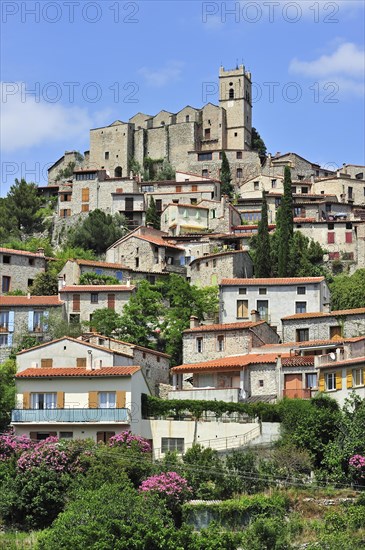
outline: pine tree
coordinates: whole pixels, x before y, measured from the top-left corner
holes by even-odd
[[[252,150],[256,150],[260,156],[265,157],[266,155],[267,149],[265,144],[263,140],[257,130],[253,127],[252,130]]]
[[[160,226],[161,222],[160,217],[157,211],[156,204],[153,196],[151,196],[150,199],[149,205],[146,212],[146,225],[150,224],[156,229],[160,229]]]
[[[290,250],[293,233],[293,208],[292,185],[290,168],[285,165],[284,176],[284,191],[282,201],[277,213],[276,224],[276,234],[278,242],[278,277],[286,277],[291,276],[290,261]]]
[[[222,160],[220,180],[221,180],[221,195],[227,195],[231,197],[233,193],[233,187],[231,183],[232,178],[231,177],[230,165],[225,152],[223,150],[222,155]]]
[[[268,213],[266,195],[265,191],[263,191],[262,198],[261,219],[258,225],[258,232],[256,242],[255,259],[254,264],[256,277],[269,277],[272,275],[270,255],[270,241],[268,225]]]

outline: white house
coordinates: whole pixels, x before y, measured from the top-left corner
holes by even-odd
[[[268,278],[246,279],[222,279],[220,286],[220,323],[231,323],[248,320],[252,310],[258,311],[261,319],[265,320],[281,334],[282,329],[281,318],[289,315],[309,312],[321,312],[329,308],[330,293],[324,277],[305,277],[301,278]]]

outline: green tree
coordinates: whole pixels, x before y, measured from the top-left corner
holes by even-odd
[[[288,260],[289,264],[288,271],[291,276],[302,277],[311,277],[324,275],[324,270],[322,266],[324,251],[319,243],[303,235],[300,231],[296,231],[293,235],[292,239],[290,243],[289,258]]]
[[[352,276],[343,275],[339,275],[333,278],[333,280],[329,285],[331,297],[332,310],[338,310],[364,307],[365,285],[365,269],[363,268],[357,270]]]
[[[194,444],[183,456],[183,468],[184,476],[193,490],[196,498],[209,499],[219,498],[225,493],[224,474],[224,464],[220,459],[216,450],[209,448],[205,448],[198,444]]]
[[[97,254],[101,254],[105,252],[108,247],[120,238],[127,232],[125,220],[122,216],[118,215],[113,216],[97,209],[89,213],[89,214],[84,220],[71,231],[68,240],[68,245],[72,247],[79,247],[85,249],[91,249]]]
[[[56,253],[56,259],[48,264],[48,271],[58,275],[68,260],[73,259],[95,260],[96,258],[95,252],[92,250],[86,250],[80,247],[74,247],[66,246]]]
[[[38,193],[36,184],[32,183],[27,183],[25,179],[20,180],[16,179],[15,184],[11,186],[10,190],[6,198],[6,213],[14,220],[16,229],[18,235],[24,234],[30,234],[42,230],[43,224],[42,216],[40,210],[43,205],[43,200]]]
[[[15,406],[15,398],[16,394],[15,385],[16,364],[15,359],[8,359],[0,365],[0,432],[4,431],[9,427],[11,411]]]
[[[222,150],[222,159],[220,179],[221,181],[221,195],[227,195],[231,197],[233,193],[233,186],[231,182],[232,180],[230,167],[228,159],[225,152]]]
[[[263,140],[257,130],[253,126],[252,131],[252,146],[251,144],[252,150],[253,150],[257,151],[259,155],[263,157],[266,156],[267,149],[265,144]]]
[[[64,336],[69,336],[75,338],[79,337],[84,331],[85,327],[80,322],[74,321],[69,321],[65,319],[60,311],[50,311],[48,319],[47,318],[48,329],[47,331],[51,339],[56,339],[61,338]]]
[[[258,233],[256,239],[256,245],[254,257],[254,261],[255,277],[270,277],[272,274],[270,256],[270,240],[268,224],[268,214],[266,194],[263,190],[262,197],[261,218],[258,225]]]
[[[118,328],[122,326],[122,317],[113,310],[106,308],[96,310],[93,314],[92,321],[87,324],[94,328],[98,333],[103,335],[110,336],[116,331],[118,332]]]
[[[275,237],[277,241],[277,271],[278,277],[286,277],[291,276],[290,269],[290,249],[293,232],[293,202],[291,182],[291,174],[289,166],[285,166],[284,175],[284,191],[281,204],[278,209],[276,221],[276,226]]]
[[[57,275],[49,271],[45,271],[37,274],[31,287],[30,286],[30,291],[31,295],[40,296],[46,296],[57,295],[58,291],[58,279]]]
[[[151,194],[149,205],[146,212],[146,225],[150,224],[156,229],[160,229],[161,223],[160,215],[158,214],[155,201],[153,196]]]
[[[164,159],[162,165],[161,169],[158,171],[154,178],[156,180],[175,180],[175,170],[171,164],[167,159]]]
[[[82,274],[81,273],[79,283],[81,285],[119,285],[120,281],[116,277],[108,275],[98,274],[91,272],[86,272]]]

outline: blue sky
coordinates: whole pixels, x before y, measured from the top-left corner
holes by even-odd
[[[217,87],[219,65],[233,69],[238,61],[253,73],[253,124],[259,131],[271,153],[293,151],[321,165],[335,168],[345,163],[364,164],[364,2],[350,0],[244,1],[238,2],[162,1],[40,1],[17,2],[3,0],[1,6],[1,81],[1,196],[5,195],[16,177],[23,177],[40,185],[46,184],[47,168],[68,150],[87,150],[89,146],[89,128],[110,124],[117,119],[126,120],[140,111],[153,115],[163,108],[175,112],[188,104],[198,108],[208,101],[218,103]]]

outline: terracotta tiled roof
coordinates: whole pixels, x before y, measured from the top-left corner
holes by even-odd
[[[108,268],[121,269],[129,269],[128,267],[122,264],[106,262],[90,260],[76,259],[78,260],[71,260],[69,261],[74,261],[79,265],[91,266]]]
[[[40,344],[31,348],[28,348],[17,353],[17,355],[24,354],[39,348],[41,348],[52,345],[56,343],[64,340],[68,340],[85,346],[109,352],[109,353],[114,354],[131,357],[132,355],[125,352],[118,351],[110,349],[105,346],[101,346],[68,336],[64,336],[64,337]]]
[[[349,365],[358,364],[363,368],[365,368],[365,356],[361,356],[363,357],[353,358],[349,359],[340,361],[332,361],[332,362],[320,365],[319,369],[326,368],[335,368],[338,366],[344,366]]]
[[[140,370],[140,366],[128,366],[124,367],[118,366],[120,367],[103,367],[99,369],[89,370],[82,368],[69,367],[63,368],[29,368],[16,374],[16,378],[42,378],[65,377],[88,377],[131,376]]]
[[[126,286],[128,285],[72,285],[68,286],[64,286],[60,291],[62,293],[73,292],[71,293],[78,292],[76,293],[85,292],[130,292],[135,289],[135,285]]]
[[[293,356],[289,357],[286,357],[282,359],[282,366],[285,367],[291,367],[314,366],[314,356]]]
[[[268,349],[273,347],[278,348],[297,348],[314,347],[312,348],[323,346],[337,345],[342,343],[355,342],[365,340],[365,334],[364,336],[360,336],[348,338],[337,337],[332,339],[322,340],[314,340],[298,342],[289,342],[277,344],[266,344],[260,347],[260,349]]]
[[[282,320],[301,319],[319,318],[328,317],[336,317],[344,315],[356,315],[365,314],[365,308],[357,308],[355,309],[338,310],[328,313],[322,312],[304,313],[296,314],[289,316],[283,317]]]
[[[61,306],[63,303],[58,296],[4,296],[0,296],[0,306]]]
[[[323,281],[326,279],[323,277],[297,277],[293,278],[250,278],[222,279],[221,285],[224,286],[241,285],[239,286],[250,285],[291,285],[307,283],[318,283]]]
[[[261,321],[257,322],[242,322],[222,324],[201,325],[190,329],[183,330],[184,333],[201,332],[219,332],[229,330],[249,329],[249,328],[265,323],[265,321]]]
[[[15,254],[25,256],[40,258],[44,258],[45,257],[43,253],[31,252],[28,251],[15,249],[0,247],[0,253],[9,254]]]
[[[278,354],[276,353],[268,353],[266,354],[258,354],[231,356],[219,359],[197,363],[180,365],[171,369],[171,372],[176,373],[185,373],[204,371],[211,371],[230,370],[234,369],[238,370],[246,367],[252,364],[275,364],[277,360]],[[285,358],[287,355],[283,355]]]
[[[161,238],[157,236],[145,235],[139,235],[134,234],[133,236],[137,238],[141,239],[156,245],[175,249],[180,250],[185,250],[182,248],[165,241]]]
[[[206,210],[210,209],[206,206],[202,206],[189,204],[177,203],[170,203],[166,205],[165,209],[170,206],[174,206],[184,208],[201,209]]]

